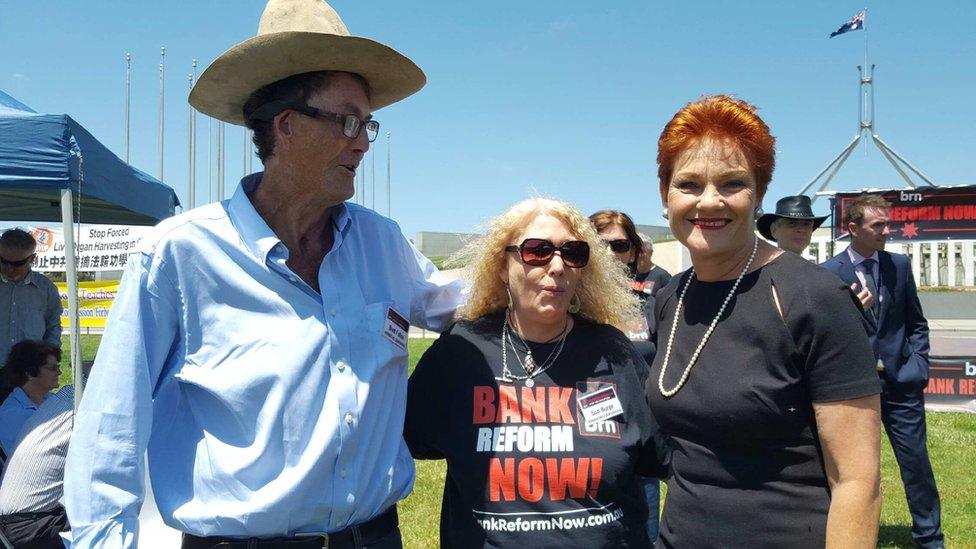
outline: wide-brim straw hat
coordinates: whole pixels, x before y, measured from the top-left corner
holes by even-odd
[[[323,0],[270,0],[262,14],[256,36],[232,47],[222,54],[203,72],[191,91],[188,101],[195,109],[214,118],[238,125],[244,125],[243,106],[250,95],[259,88],[293,75],[317,71],[339,71],[357,74],[365,79],[369,87],[370,107],[374,111],[403,99],[420,90],[426,84],[426,76],[414,62],[390,47],[370,39],[351,35],[336,11]]]

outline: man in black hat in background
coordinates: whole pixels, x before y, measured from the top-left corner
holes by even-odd
[[[762,215],[757,222],[757,227],[762,236],[768,240],[774,241],[782,249],[799,254],[809,246],[813,231],[823,223],[827,216],[814,216],[811,207],[811,200],[808,196],[800,195],[785,197],[777,201],[775,213]]]

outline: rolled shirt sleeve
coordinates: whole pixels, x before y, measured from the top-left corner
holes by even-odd
[[[175,287],[165,275],[165,264],[149,255],[142,254],[129,261],[118,295],[109,316],[106,332],[76,417],[66,465],[65,484],[65,505],[73,533],[73,547],[135,548],[138,531],[138,514],[144,494],[145,456],[152,423],[152,401],[154,387],[173,349],[178,343],[178,312],[179,296]]]

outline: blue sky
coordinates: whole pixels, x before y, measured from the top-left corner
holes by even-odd
[[[771,211],[778,196],[795,193],[848,143],[857,128],[857,65],[863,62],[863,31],[828,39],[831,32],[866,5],[843,2],[620,1],[592,2],[539,0],[482,2],[336,0],[332,3],[353,33],[373,37],[407,54],[427,72],[428,84],[419,94],[375,114],[393,141],[393,216],[411,238],[419,230],[470,231],[517,200],[537,193],[568,200],[587,213],[604,208],[624,209],[640,223],[662,224],[656,177],[656,140],[664,124],[681,105],[704,94],[731,93],[756,104],[778,140],[777,166],[764,209]],[[124,53],[132,52],[132,163],[153,175],[157,174],[158,48],[166,46],[165,179],[186,203],[187,161],[187,77],[193,57],[204,67],[228,47],[254,34],[264,1],[225,0],[190,3],[129,1],[69,2],[0,0],[0,88],[39,111],[69,113],[121,156]],[[969,1],[896,1],[866,3],[870,61],[876,64],[876,130],[885,141],[940,184],[976,183],[972,174],[976,128],[976,6]],[[904,185],[874,147],[858,149],[835,179],[832,189]],[[231,189],[243,172],[241,128],[227,127],[226,183]],[[206,199],[208,122],[198,116],[198,204]],[[386,145],[383,136],[376,142],[377,209],[385,213]]]

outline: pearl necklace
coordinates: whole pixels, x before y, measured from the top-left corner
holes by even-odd
[[[668,398],[674,395],[680,390],[687,380],[691,370],[704,348],[710,336],[716,327],[723,313],[745,275],[746,275],[754,260],[758,249],[758,237],[754,241],[754,246],[750,256],[742,271],[737,278],[715,317],[710,324],[697,347],[676,386],[670,390],[665,389],[664,380],[672,349],[673,342],[680,314],[683,308],[683,301],[692,280],[695,276],[695,271],[692,269],[679,297],[672,326],[668,340],[664,359],[658,382],[659,391],[663,397]]]

